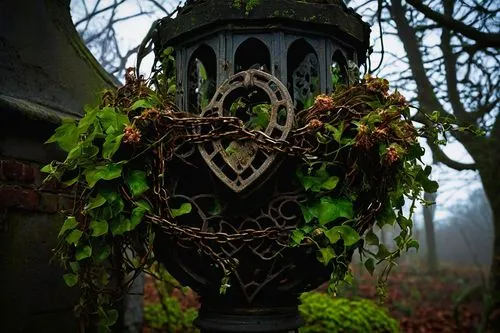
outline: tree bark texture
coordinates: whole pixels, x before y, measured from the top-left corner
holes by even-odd
[[[477,136],[454,132],[453,136],[463,145],[473,159],[475,163],[469,164],[451,160],[444,152],[434,145],[430,144],[435,160],[457,170],[478,170],[486,194],[490,202],[493,214],[494,241],[493,248],[493,257],[490,269],[490,277],[487,287],[487,293],[484,297],[483,325],[482,329],[486,329],[487,320],[489,316],[490,328],[500,329],[500,116],[496,115],[490,130],[486,136]],[[399,38],[402,42],[408,57],[408,63],[417,87],[417,98],[420,108],[425,112],[439,111],[443,115],[450,115],[440,102],[424,67],[423,58],[416,32],[407,19],[407,11],[401,0],[392,0],[390,8],[392,20],[396,23]],[[457,91],[456,71],[457,61],[456,56],[451,48],[450,29],[443,25],[441,38],[448,95],[453,110],[453,114],[461,124],[475,123],[484,113],[480,110],[467,110],[460,100]],[[443,0],[445,15],[450,16],[453,11],[454,2],[450,0]]]

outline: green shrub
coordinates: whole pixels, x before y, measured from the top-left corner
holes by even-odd
[[[305,325],[300,329],[300,333],[335,333],[339,332],[354,333],[400,333],[398,322],[390,316],[384,308],[377,306],[374,302],[365,299],[353,300],[342,298],[334,298],[322,293],[311,292],[302,294],[301,299],[302,303],[299,307],[300,312],[305,321]],[[149,327],[163,332],[190,333],[196,333],[200,331],[192,324],[197,315],[197,310],[192,308],[182,311],[178,301],[173,297],[167,296],[163,298],[163,304],[157,304],[145,305],[144,316]]]
[[[384,308],[377,306],[374,302],[365,299],[353,300],[342,298],[333,298],[325,294],[312,292],[303,294],[301,298],[302,303],[299,307],[301,314],[305,321],[304,327],[300,329],[300,333],[334,333],[338,332],[361,333],[395,333],[400,332],[398,321],[392,318]]]
[[[146,305],[144,308],[144,318],[149,327],[163,331],[173,333],[196,333],[200,331],[193,325],[193,320],[198,316],[198,311],[193,308],[187,309],[183,311],[177,299],[170,296],[165,296],[162,300],[162,304],[158,303]]]

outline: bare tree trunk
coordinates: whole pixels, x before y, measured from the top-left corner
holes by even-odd
[[[426,240],[427,256],[427,266],[429,274],[436,274],[438,270],[438,261],[436,243],[435,237],[434,222],[434,206],[423,206],[423,212],[425,231]],[[429,193],[425,193],[423,198],[427,201],[435,201],[436,195]]]
[[[500,327],[500,197],[498,187],[500,183],[500,173],[497,165],[491,173],[489,174],[497,176],[495,178],[487,182],[483,181],[486,193],[490,201],[493,215],[493,226],[494,234],[492,260],[490,268],[490,274],[488,290],[489,290],[489,295],[485,295],[481,328],[480,326],[481,331],[486,331],[488,323],[490,328],[496,328]]]

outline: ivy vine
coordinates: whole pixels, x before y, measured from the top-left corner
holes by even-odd
[[[55,179],[65,186],[73,186],[77,194],[74,209],[68,213],[59,233],[59,244],[54,254],[67,271],[62,278],[69,287],[79,286],[81,297],[74,310],[82,323],[82,332],[87,323],[97,323],[100,332],[108,332],[119,316],[113,304],[130,285],[140,272],[149,270],[156,261],[153,248],[155,234],[152,224],[145,219],[146,215],[166,211],[169,221],[175,224],[176,217],[190,213],[192,208],[188,202],[172,204],[168,199],[167,167],[163,165],[175,151],[185,130],[174,122],[199,117],[178,110],[174,102],[175,90],[175,67],[172,49],[168,48],[161,54],[160,67],[148,81],[135,77],[133,68],[127,71],[125,85],[119,89],[104,91],[99,105],[85,108],[85,116],[79,120],[65,120],[46,143],[57,143],[67,155],[65,160],[52,162],[41,169],[48,174],[47,180]],[[329,289],[334,290],[338,283],[352,279],[348,267],[353,251],[358,250],[368,271],[372,274],[377,264],[388,262],[381,274],[382,282],[403,251],[419,246],[412,236],[412,215],[417,201],[424,202],[422,192],[435,192],[439,185],[430,179],[431,168],[420,161],[424,151],[417,138],[422,137],[438,142],[447,130],[466,130],[435,114],[425,118],[425,125],[417,128],[413,125],[409,105],[399,92],[389,93],[389,84],[386,79],[366,77],[357,84],[348,87],[337,80],[333,94],[317,96],[312,106],[297,113],[296,128],[308,128],[303,137],[313,149],[303,156],[295,175],[297,183],[308,196],[302,204],[303,223],[290,234],[290,247],[317,246],[317,259],[333,268]],[[255,131],[264,130],[269,121],[269,105],[246,105],[245,100],[237,100],[230,110],[233,115],[239,109],[245,109],[251,119],[242,126]],[[398,224],[400,232],[395,239],[397,247],[391,250],[379,241],[373,227]],[[221,293],[227,287],[229,278],[227,273],[221,286]],[[404,208],[408,202],[410,208],[406,215]],[[154,158],[162,153],[162,159]]]

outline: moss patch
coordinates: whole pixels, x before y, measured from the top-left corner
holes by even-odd
[[[261,4],[261,0],[233,0],[232,5],[233,8],[239,9],[243,8],[245,9],[245,13],[247,16],[250,12]]]

